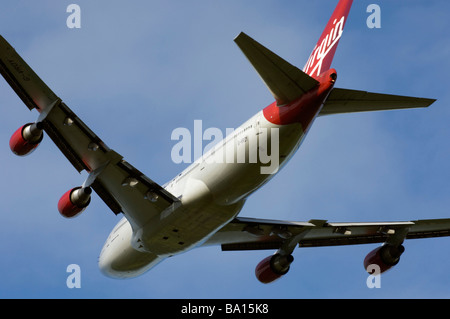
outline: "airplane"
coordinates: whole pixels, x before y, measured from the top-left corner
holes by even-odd
[[[268,284],[287,274],[294,259],[293,254],[296,247],[313,247],[381,243],[382,245],[368,253],[364,261],[365,270],[372,274],[375,264],[381,274],[396,265],[404,251],[403,243],[407,239],[450,236],[450,219],[380,222],[330,222],[326,220],[290,221],[241,217],[240,213],[248,197],[274,177],[297,151],[316,118],[327,115],[347,113],[429,107],[435,99],[376,93],[335,87],[337,72],[331,64],[350,12],[353,0],[339,0],[326,26],[303,69],[297,68],[242,32],[234,40],[271,92],[275,101],[258,112],[175,177],[162,186],[145,175],[125,160],[123,156],[107,146],[39,77],[6,40],[0,36],[0,73],[27,107],[39,113],[36,122],[25,124],[15,131],[9,142],[11,150],[18,156],[26,156],[34,151],[47,135],[79,173],[86,171],[88,176],[82,185],[68,190],[58,201],[58,210],[65,218],[74,218],[88,208],[93,190],[113,213],[123,215],[106,240],[99,257],[99,268],[102,273],[113,278],[129,278],[142,275],[166,259],[199,247],[220,245],[223,251],[276,250],[258,263],[255,269],[256,278],[262,283]],[[268,173],[262,171],[268,164],[259,156],[264,139],[267,151],[277,152],[277,166]],[[232,154],[232,161],[223,161],[225,154]],[[236,161],[238,154],[246,154],[243,161]]]

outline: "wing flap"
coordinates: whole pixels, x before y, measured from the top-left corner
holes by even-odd
[[[317,85],[317,81],[299,69],[286,61],[257,42],[247,35],[242,32],[234,40],[239,47],[258,73],[276,100],[279,105],[285,104],[296,99]]]
[[[111,156],[116,156],[96,134],[90,130],[66,104],[59,100],[53,105],[45,109],[41,114],[38,121],[42,123],[45,131],[55,144],[65,156],[80,173],[83,170],[90,172],[105,164],[107,161],[111,160]]]
[[[334,114],[359,112],[389,110],[426,107],[427,107],[433,103],[436,99],[421,98],[405,96],[387,94],[373,93],[364,91],[336,88],[331,91],[331,92],[322,109],[318,116]]]
[[[125,215],[134,229],[137,229],[148,223],[151,219],[156,218],[168,210],[178,208],[180,201],[174,196],[123,159],[120,159],[116,162],[109,162],[104,166],[99,168],[90,174],[84,186],[91,186],[99,196],[110,208],[113,212],[117,214],[121,212]]]
[[[237,217],[221,229],[204,243],[205,246],[214,245],[221,245],[223,250],[243,250],[266,249],[272,249],[279,248],[282,244],[284,239],[288,236],[295,236],[314,227],[316,224],[309,222],[296,222],[260,219],[241,217]]]

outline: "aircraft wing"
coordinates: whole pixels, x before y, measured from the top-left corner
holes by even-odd
[[[325,220],[311,220],[307,222],[293,222],[237,217],[211,237],[204,245],[221,245],[223,251],[279,249],[288,241],[296,237],[295,244],[301,247],[312,247],[380,243],[384,243],[392,236],[402,233],[402,239],[427,238],[450,236],[450,219],[435,219],[400,222],[365,222],[347,223],[329,222]]]
[[[148,220],[166,209],[172,209],[178,204],[178,199],[124,160],[122,156],[111,149],[84,123],[77,116],[37,75],[6,40],[0,36],[0,72],[16,93],[30,110],[36,109],[40,114],[37,121],[63,154],[75,168],[79,172],[85,170],[90,174],[84,186],[91,186],[99,196],[115,214],[123,212],[133,226],[145,224]]]
[[[334,114],[373,111],[388,110],[412,108],[427,107],[437,100],[434,99],[422,98],[377,93],[339,88],[335,88],[331,92],[326,101],[319,115],[320,116]]]

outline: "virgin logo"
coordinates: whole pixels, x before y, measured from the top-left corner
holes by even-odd
[[[320,40],[313,50],[304,68],[304,72],[311,76],[315,75],[319,76],[321,74],[322,66],[324,59],[330,51],[338,42],[343,32],[345,18],[343,15],[337,23],[337,19],[334,20],[332,30],[320,41]],[[331,64],[331,59],[328,63]]]

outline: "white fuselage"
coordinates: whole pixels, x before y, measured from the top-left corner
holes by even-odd
[[[167,257],[189,250],[202,244],[211,236],[234,218],[241,210],[248,196],[273,177],[278,170],[288,161],[298,148],[305,134],[300,124],[278,125],[269,122],[260,111],[188,167],[173,179],[164,185],[165,189],[181,200],[181,206],[169,213],[161,214],[158,223],[150,223],[138,230],[133,230],[125,217],[117,224],[107,239],[100,255],[99,266],[106,275],[113,277],[133,277],[143,273]],[[136,233],[140,234],[140,244],[133,243]]]

